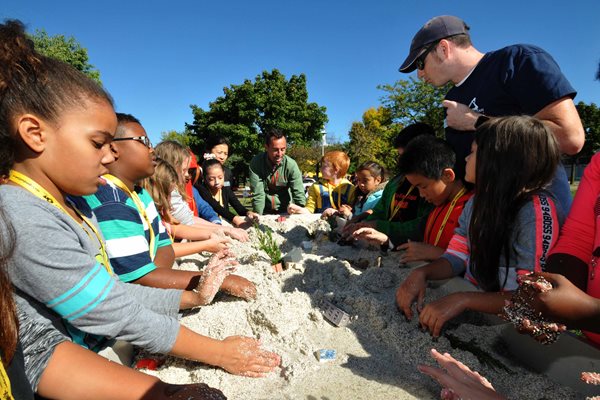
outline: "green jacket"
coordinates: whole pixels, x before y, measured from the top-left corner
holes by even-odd
[[[250,163],[250,185],[253,193],[252,202],[252,207],[255,212],[262,214],[285,213],[291,200],[296,205],[304,206],[306,201],[301,172],[296,162],[291,158],[286,155],[278,166],[274,166],[268,158],[266,152],[254,156]]]
[[[376,229],[381,232],[385,233],[391,240],[394,245],[398,245],[407,242],[408,239],[419,241],[423,241],[425,223],[429,214],[434,207],[419,196],[418,189],[414,188],[409,196],[405,196],[411,185],[403,176],[399,175],[395,177],[386,185],[381,198],[377,204],[373,209],[373,213],[367,217],[367,221],[376,221]],[[392,212],[391,208],[391,204],[397,192],[399,197],[406,201],[407,207],[400,209],[394,217],[393,221],[389,221]]]

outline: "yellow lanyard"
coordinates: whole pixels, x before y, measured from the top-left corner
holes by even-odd
[[[411,184],[411,186],[407,192],[407,193],[403,195],[402,199],[401,199],[394,204],[395,196],[396,198],[395,193],[390,205],[390,214],[389,221],[392,221],[395,216],[401,208],[403,203],[413,190],[414,190],[415,186]],[[404,182],[404,177],[403,179],[399,184],[399,188]]]
[[[334,209],[339,210],[341,206],[341,189],[342,183],[340,183],[335,190],[339,191],[338,192],[338,203],[337,208],[335,203],[333,200],[333,196],[332,198],[333,191],[329,190],[328,191],[330,202],[331,205]]]
[[[148,227],[150,239],[149,244],[149,250],[151,259],[154,260],[155,252],[154,244],[155,242],[155,234],[149,218],[147,215],[144,204],[143,203],[135,191],[130,191],[128,187],[118,178],[110,174],[107,174],[103,176],[110,181],[127,194],[131,198],[135,205],[138,212],[142,217],[145,221]]]
[[[448,209],[437,233],[436,238],[433,244],[436,247],[442,234],[446,224],[457,202],[462,195],[466,192],[466,188],[464,186],[455,196],[452,201]],[[429,233],[433,226],[434,220],[431,220],[426,229],[426,233],[425,238],[429,237]]]
[[[12,395],[10,381],[6,372],[0,356],[0,399],[5,400],[14,400],[14,397]]]
[[[39,198],[53,205],[70,217],[80,226],[92,241],[94,240],[91,235],[84,225],[71,216],[55,198],[51,194],[29,177],[14,170],[10,170],[9,180],[20,186]],[[100,247],[100,255],[101,259],[97,259],[112,276],[113,273],[102,237],[92,222],[87,218],[72,204],[71,205],[75,212],[92,231],[98,242]]]
[[[222,189],[219,189],[217,193],[211,196],[215,199],[222,207],[225,207],[224,202],[223,204],[222,193]]]

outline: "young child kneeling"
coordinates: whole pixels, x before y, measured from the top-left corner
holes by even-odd
[[[343,210],[350,211],[355,199],[355,188],[353,184],[345,178],[348,169],[350,164],[350,159],[344,152],[335,150],[325,153],[321,161],[321,171],[324,182],[315,183],[308,189],[308,196],[306,207],[302,207],[292,203],[288,207],[288,214],[315,213],[322,213],[322,217],[327,217]]]
[[[397,248],[404,251],[400,258],[402,263],[417,261],[430,261],[438,258],[443,255],[458,224],[459,218],[466,203],[472,194],[457,177],[453,168],[456,161],[456,155],[448,143],[441,139],[426,135],[414,139],[407,146],[399,163],[399,170],[411,184],[417,188],[421,197],[435,206],[426,221],[424,236],[422,242],[412,241],[402,244]],[[364,239],[383,246],[393,247],[394,243],[389,240],[388,236],[371,228],[361,228],[353,233],[355,238]]]

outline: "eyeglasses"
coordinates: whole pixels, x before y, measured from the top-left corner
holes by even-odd
[[[129,137],[117,138],[113,139],[113,142],[120,141],[130,140],[134,140],[142,143],[148,148],[152,148],[153,146],[150,140],[147,136],[139,136],[135,137]]]
[[[423,70],[425,66],[425,60],[428,54],[436,47],[439,42],[435,42],[426,48],[426,50],[415,60],[415,64],[418,70]]]

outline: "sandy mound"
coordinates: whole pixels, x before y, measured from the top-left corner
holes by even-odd
[[[264,347],[282,355],[282,366],[278,371],[260,379],[233,376],[223,371],[197,363],[168,358],[163,366],[156,371],[146,371],[172,383],[204,382],[220,389],[231,399],[388,399],[439,398],[439,386],[416,370],[417,363],[431,363],[428,350],[433,347],[442,352],[447,351],[488,378],[498,391],[513,399],[575,399],[575,394],[569,389],[556,385],[541,375],[529,372],[507,356],[506,348],[498,336],[501,326],[491,326],[474,313],[467,313],[449,324],[444,335],[435,344],[429,335],[420,331],[415,321],[407,323],[395,307],[394,296],[396,288],[410,270],[406,267],[400,268],[394,254],[386,255],[374,250],[343,247],[329,241],[327,235],[328,225],[312,216],[291,216],[281,223],[268,216],[261,218],[261,224],[271,226],[284,254],[308,239],[313,241],[313,250],[303,252],[302,261],[282,273],[274,273],[264,253],[254,248],[252,243],[235,243],[233,249],[241,264],[237,273],[256,283],[259,293],[256,301],[246,302],[219,294],[213,304],[184,314],[182,321],[184,325],[202,334],[217,338],[233,335],[248,335],[260,338]],[[347,312],[352,317],[347,327],[336,327],[324,319],[320,309],[326,299]],[[180,268],[191,270],[202,268],[208,258],[196,255],[180,260]],[[337,355],[334,361],[320,363],[314,354],[320,349],[336,349]],[[443,288],[428,290],[428,300],[444,295]],[[257,237],[251,228],[251,239]]]

